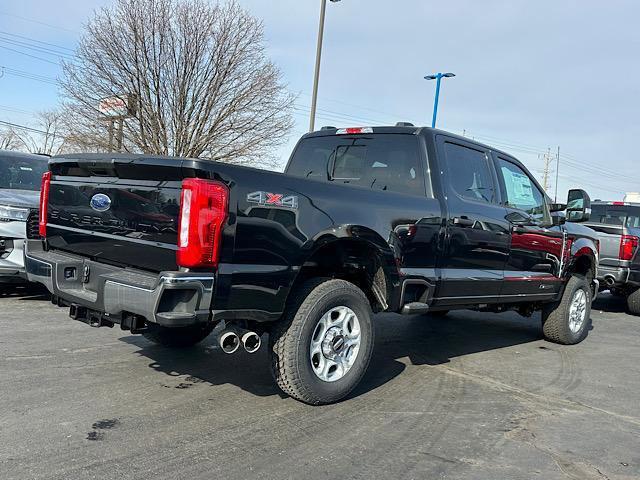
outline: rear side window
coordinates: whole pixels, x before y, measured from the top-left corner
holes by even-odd
[[[418,140],[415,135],[395,134],[378,134],[369,136],[331,136],[308,138],[301,141],[291,159],[287,173],[295,176],[325,181],[355,185],[376,190],[391,191],[419,195],[425,195],[424,175],[419,153]]]
[[[489,203],[495,202],[495,190],[488,160],[485,152],[450,142],[444,143],[449,182],[452,189],[461,197],[466,199]]]

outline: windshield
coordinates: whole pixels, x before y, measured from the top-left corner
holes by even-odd
[[[603,224],[623,226],[633,228],[640,228],[640,207],[632,206],[623,206],[599,204],[594,204],[592,208],[591,220]]]
[[[26,156],[20,156],[2,155],[0,158],[0,189],[13,189],[39,191],[41,187],[41,181],[43,173],[48,170],[48,159],[44,157],[31,158]]]

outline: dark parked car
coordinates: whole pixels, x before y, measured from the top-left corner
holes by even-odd
[[[26,281],[26,275],[24,267],[24,242],[27,234],[26,230],[27,220],[31,212],[38,207],[39,195],[43,173],[48,170],[47,158],[42,156],[9,151],[0,150],[0,290],[9,284],[22,283]]]
[[[336,401],[348,394],[362,378],[372,354],[374,330],[372,312],[431,313],[442,315],[450,310],[470,308],[494,313],[513,308],[525,316],[542,309],[544,335],[551,341],[568,344],[579,343],[589,332],[591,301],[596,290],[597,247],[590,237],[566,232],[553,218],[541,188],[521,163],[502,151],[439,130],[398,126],[324,130],[301,137],[284,174],[200,160],[128,155],[69,155],[51,159],[42,196],[40,232],[44,240],[29,243],[27,260],[29,277],[46,284],[57,304],[70,307],[70,316],[96,326],[119,326],[168,347],[191,346],[206,337],[219,322],[226,322],[218,341],[225,352],[232,353],[242,345],[250,352],[259,349],[262,333],[268,333],[272,370],[281,390],[311,405]],[[589,198],[582,190],[571,191],[573,219],[588,218]]]

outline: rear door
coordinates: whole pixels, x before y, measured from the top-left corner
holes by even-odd
[[[560,276],[564,240],[562,231],[551,230],[551,218],[544,193],[529,173],[516,162],[505,155],[498,154],[494,157],[504,205],[506,209],[511,236],[511,247],[505,271],[505,281],[501,295],[505,301],[515,297],[538,298],[543,299],[558,292],[562,284]]]
[[[441,283],[436,294],[439,305],[474,303],[488,303],[497,302],[504,276],[504,271],[508,256],[509,244],[509,224],[505,219],[506,211],[500,202],[500,193],[489,150],[475,144],[444,136],[437,136],[437,143],[441,161],[441,175],[448,211],[446,222],[445,251],[438,264],[441,276]]]

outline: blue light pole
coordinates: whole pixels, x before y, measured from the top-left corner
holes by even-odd
[[[435,98],[434,102],[432,124],[432,128],[435,128],[436,124],[437,113],[441,80],[443,77],[448,78],[456,76],[452,73],[439,73],[423,77],[427,80],[436,80],[436,87]]]

